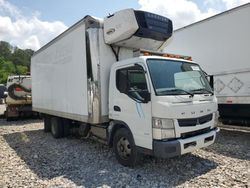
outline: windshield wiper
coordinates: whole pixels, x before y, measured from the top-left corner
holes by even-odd
[[[210,94],[213,95],[215,94],[211,91],[205,88],[201,88],[192,90],[193,92],[198,91],[205,91]]]
[[[194,95],[194,94],[188,91],[178,88],[172,88],[174,89],[165,90],[168,91],[181,91],[185,93],[190,95],[192,98]]]

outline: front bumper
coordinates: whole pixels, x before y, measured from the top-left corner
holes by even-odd
[[[215,128],[210,131],[210,132],[192,137],[184,139],[179,139],[171,141],[164,141],[154,140],[153,143],[153,150],[154,156],[161,158],[168,158],[181,155],[187,153],[191,152],[197,149],[204,147],[206,147],[214,143],[216,136],[219,131],[219,128]]]

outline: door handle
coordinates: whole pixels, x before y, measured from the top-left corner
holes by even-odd
[[[116,111],[120,112],[121,110],[121,108],[120,107],[115,105],[114,107],[114,111]]]

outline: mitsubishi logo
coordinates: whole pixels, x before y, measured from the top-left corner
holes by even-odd
[[[196,125],[200,125],[199,120],[200,119],[197,119],[196,124]]]

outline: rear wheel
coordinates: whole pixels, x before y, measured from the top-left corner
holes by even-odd
[[[113,148],[117,159],[119,163],[125,166],[129,166],[132,167],[136,165],[138,161],[139,157],[134,141],[134,140],[130,132],[125,128],[120,128],[122,129],[118,129],[115,133],[113,141]]]
[[[65,137],[69,136],[70,132],[70,128],[72,123],[71,120],[67,119],[62,119],[63,132],[63,136]]]
[[[61,118],[57,117],[51,117],[51,132],[53,137],[56,138],[62,138],[63,136],[63,130],[64,132],[62,122]]]
[[[44,132],[50,132],[51,130],[51,117],[46,115],[44,118]]]

